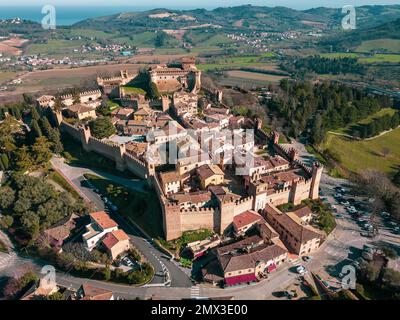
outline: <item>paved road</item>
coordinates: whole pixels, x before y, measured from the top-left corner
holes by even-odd
[[[85,197],[96,206],[98,210],[106,210],[110,215],[130,237],[132,242],[136,247],[154,267],[156,275],[151,282],[151,285],[161,285],[165,284],[176,287],[188,287],[192,286],[192,282],[184,271],[173,262],[170,261],[170,257],[161,251],[156,247],[152,245],[152,240],[148,237],[135,225],[120,215],[110,212],[105,205],[103,200],[87,183],[82,175],[87,173],[97,175],[123,185],[137,191],[143,192],[143,186],[146,181],[138,180],[132,180],[123,178],[99,171],[95,171],[85,168],[70,166],[64,162],[62,158],[56,158],[51,161],[53,166],[57,169],[74,184]],[[165,271],[168,274],[171,281],[169,282],[164,275]]]

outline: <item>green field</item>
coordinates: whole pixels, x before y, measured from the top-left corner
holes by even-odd
[[[339,133],[348,134],[352,133],[351,132],[350,128],[356,125],[364,125],[368,124],[374,120],[375,119],[380,118],[386,115],[392,116],[395,114],[396,110],[391,108],[385,108],[383,109],[382,109],[376,113],[369,116],[356,123],[353,123],[344,128],[342,128],[332,131]]]
[[[358,141],[339,136],[328,134],[326,140],[322,146],[322,149],[328,149],[339,157],[341,164],[350,171],[357,173],[369,168],[378,170],[390,174],[394,173],[396,170],[396,166],[400,166],[400,128],[399,128],[376,138],[370,140]],[[382,156],[382,150],[386,148],[390,150],[387,156]]]
[[[230,57],[217,59],[214,63],[200,64],[198,69],[205,71],[215,69],[227,69],[231,68],[250,67],[262,67],[266,65],[265,60],[273,59],[277,56],[273,53],[269,52],[263,54],[259,56],[252,56],[234,57]]]
[[[361,45],[357,47],[356,51],[359,52],[368,52],[376,50],[384,50],[388,52],[396,53],[400,53],[400,40],[398,39],[375,39],[377,40],[373,40],[363,41]]]
[[[13,80],[17,75],[19,73],[15,72],[2,72],[4,71],[0,72],[0,84]]]
[[[32,44],[28,46],[26,50],[26,54],[33,55],[41,54],[50,55],[70,55],[74,49],[79,49],[85,42],[82,40],[50,40],[46,43],[40,44]]]
[[[360,62],[363,63],[400,63],[400,54],[375,54],[374,56],[370,57],[364,57],[359,59]]]
[[[376,63],[400,63],[400,54],[375,54],[372,56],[367,55],[363,55],[359,53],[326,53],[319,56],[332,59],[339,58],[343,58],[347,57],[352,58],[358,58],[360,63],[365,63],[369,64]]]
[[[320,54],[321,57],[333,59],[338,58],[358,58],[359,56],[359,54],[355,53],[323,53],[325,54]]]

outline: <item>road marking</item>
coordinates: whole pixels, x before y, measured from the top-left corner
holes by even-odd
[[[198,298],[200,295],[200,288],[195,286],[192,286],[190,290],[190,297],[193,298]]]

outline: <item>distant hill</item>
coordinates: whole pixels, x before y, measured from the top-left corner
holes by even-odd
[[[72,27],[106,30],[131,31],[140,32],[152,30],[188,28],[210,25],[221,27],[227,30],[250,30],[273,31],[281,32],[291,30],[336,29],[340,27],[343,16],[341,9],[319,8],[301,11],[283,7],[269,7],[245,5],[236,7],[225,7],[212,10],[199,9],[195,10],[180,10],[158,9],[143,12],[123,13],[99,18],[89,19],[77,23]],[[400,17],[400,4],[387,6],[367,6],[357,7],[357,19],[358,27],[362,28],[373,27]]]
[[[331,46],[336,51],[341,51],[346,49],[350,49],[354,48],[358,46],[364,41],[374,40],[381,39],[395,39],[400,40],[400,17],[396,20],[390,21],[378,26],[359,29],[349,32],[341,32],[341,33],[323,40],[321,41],[321,45],[326,47]]]

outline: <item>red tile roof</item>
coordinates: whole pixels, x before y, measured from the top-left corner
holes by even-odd
[[[248,274],[230,277],[229,278],[225,278],[225,284],[228,286],[236,285],[238,284],[252,282],[256,282],[257,280],[257,279],[254,273],[250,273],[252,274]]]
[[[116,230],[114,231],[109,233],[104,237],[102,241],[104,246],[108,249],[110,250],[117,244],[121,241],[128,240],[129,240],[129,236],[122,230]]]
[[[85,284],[82,285],[83,296],[82,300],[110,300],[113,295],[111,291],[100,288]]]
[[[249,210],[235,216],[233,220],[233,225],[234,225],[236,229],[240,229],[248,225],[264,220],[259,214],[254,211],[250,210]]]
[[[98,211],[100,212],[95,212],[90,214],[90,216],[101,228],[106,229],[107,229],[119,226],[118,225],[115,221],[110,218],[108,214],[104,211]]]

